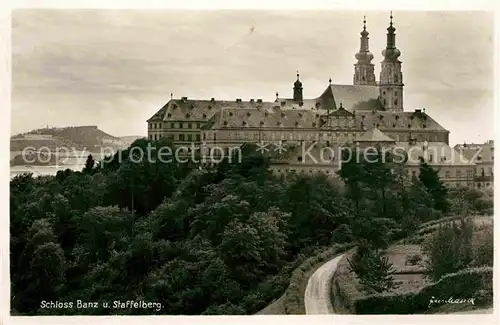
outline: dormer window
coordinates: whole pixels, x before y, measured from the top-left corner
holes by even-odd
[[[203,114],[203,118],[206,118],[208,116],[205,114]]]
[[[190,109],[194,109],[194,105],[192,103],[190,106]]]
[[[208,109],[211,110],[212,109],[212,105],[208,105]]]
[[[319,118],[319,114],[316,114],[316,118]]]
[[[316,127],[316,123],[314,121],[312,124],[313,127]]]
[[[277,124],[277,126],[281,126],[281,122],[278,121]]]
[[[233,116],[233,112],[229,112],[229,116]]]
[[[408,124],[408,128],[411,128],[411,124]]]
[[[224,121],[223,124],[226,125],[229,123],[226,121]]]
[[[246,121],[242,121],[242,125],[245,126],[247,124]]]
[[[364,119],[365,119],[365,115],[362,115],[361,118]]]
[[[426,124],[423,124],[423,128],[426,128]]]
[[[392,127],[395,128],[396,126],[396,124],[393,124]]]
[[[395,119],[398,120],[399,118],[398,114],[397,116],[396,114]]]
[[[172,116],[170,112],[169,114],[168,112],[167,117],[171,117]]]
[[[382,120],[383,118],[382,114],[381,116],[380,114],[379,119]]]
[[[299,113],[299,117],[302,118],[303,114],[301,113]]]
[[[173,104],[172,109],[176,109],[177,108],[177,104]]]
[[[250,117],[251,115],[251,113],[249,112],[247,112],[247,116]]]
[[[295,121],[295,126],[298,126],[299,124],[299,122],[297,121]]]
[[[281,114],[281,117],[285,117],[285,113],[283,111]]]
[[[264,126],[264,122],[262,120],[260,123],[260,126]]]
[[[188,112],[186,115],[186,118],[189,118],[190,116],[190,114]]]

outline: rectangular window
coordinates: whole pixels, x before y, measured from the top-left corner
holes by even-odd
[[[162,123],[159,123],[159,127],[161,130],[162,127]]]
[[[200,134],[196,134],[196,141],[200,141]]]
[[[173,129],[175,129],[175,123],[170,123],[170,127]]]
[[[148,136],[149,140],[152,140],[152,135],[151,134]]]
[[[192,128],[192,124],[190,123],[189,122],[187,127],[190,129]]]
[[[187,141],[192,141],[192,135],[191,134],[187,134]]]
[[[457,178],[461,178],[462,174],[461,176],[461,170],[457,170],[456,172],[456,176]]]
[[[183,127],[183,123],[179,123],[179,128],[182,129]]]
[[[185,141],[185,137],[184,134],[179,134],[179,141]]]
[[[197,123],[197,128],[200,129],[201,127],[201,123]]]
[[[450,171],[446,171],[445,174],[445,178],[448,178],[446,179],[450,178],[451,174]]]

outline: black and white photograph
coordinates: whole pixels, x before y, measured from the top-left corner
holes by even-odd
[[[11,69],[9,245],[10,316],[31,316],[386,315],[434,315],[493,314],[495,90],[495,11],[362,10],[286,10],[52,9],[14,9],[11,14]]]

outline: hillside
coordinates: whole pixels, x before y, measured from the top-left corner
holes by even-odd
[[[101,130],[95,126],[82,126],[55,128],[51,128],[37,129],[23,134],[19,134],[11,137],[11,152],[18,152],[23,150],[28,147],[32,147],[36,150],[46,147],[53,150],[58,147],[64,147],[76,150],[87,150],[91,152],[100,151],[100,148],[109,146],[115,149],[126,147],[129,143],[128,139],[122,140],[121,138],[115,137]]]

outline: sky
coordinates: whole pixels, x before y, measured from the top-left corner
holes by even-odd
[[[370,38],[370,50],[374,55],[375,73],[378,81],[390,12],[372,11],[221,11],[127,10],[23,9],[12,12],[12,114],[11,135],[47,126],[95,125],[114,136],[146,135],[148,119],[169,100],[171,92],[177,98],[209,99],[213,97],[227,100],[259,98],[273,102],[276,91],[283,97],[291,97],[297,69],[303,83],[305,99],[318,97],[328,85],[328,79],[337,84],[352,84],[355,59],[365,14]],[[404,82],[404,108],[407,112],[421,107],[450,132],[450,143],[481,142],[494,138],[494,17],[492,13],[476,11],[449,12],[393,11],[393,22],[396,29],[396,46],[400,48]]]

